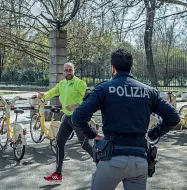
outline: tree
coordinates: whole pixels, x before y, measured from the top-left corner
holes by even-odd
[[[160,1],[162,3],[168,3],[176,5],[180,5],[187,6],[187,3],[181,1],[175,0],[157,0]]]

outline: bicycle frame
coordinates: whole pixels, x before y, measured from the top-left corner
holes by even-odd
[[[0,102],[3,106],[2,105],[3,109],[2,125],[2,129],[4,126],[6,122],[6,124],[7,136],[10,141],[10,142],[14,142],[18,139],[20,134],[23,136],[23,144],[26,144],[26,141],[24,137],[25,135],[23,130],[24,130],[22,125],[18,123],[17,122],[17,116],[14,122],[13,128],[11,131],[10,118],[10,111],[12,107],[14,107],[15,102],[21,98],[18,96],[14,97],[11,101],[12,102],[7,102],[1,95],[0,97]]]
[[[12,106],[13,108],[13,102],[14,104],[16,100],[18,100],[16,96],[14,99],[13,99],[11,104],[8,104],[6,100],[2,97],[0,95],[0,103],[4,104],[3,105],[3,113],[4,111],[3,116],[2,126],[3,128],[5,123],[6,123],[7,133],[8,139],[11,140],[14,135],[15,137],[15,128],[16,124],[14,122],[14,126],[12,130],[11,131],[10,124],[10,110]]]
[[[152,114],[151,113],[149,125],[149,129],[153,128],[159,123],[159,119],[157,115],[157,117]]]
[[[37,114],[36,123],[35,122],[34,127],[36,127],[38,119],[40,118],[40,126],[43,132],[46,137],[47,138],[51,140],[55,139],[56,137],[56,135],[60,126],[61,122],[59,121],[55,121],[54,118],[54,112],[51,119],[49,128],[46,127],[45,118],[45,110],[44,105],[45,107],[45,101],[44,99],[40,99],[36,98],[36,100],[38,104],[38,109],[39,113]],[[54,129],[55,127],[57,131],[54,131]]]
[[[55,140],[60,127],[61,123],[60,121],[55,121],[54,118],[54,112],[53,114],[50,123],[49,127],[50,128],[46,127],[45,118],[45,111],[44,107],[45,105],[45,101],[44,99],[34,98],[30,98],[32,99],[36,101],[37,102],[33,102],[30,104],[37,105],[38,105],[38,113],[36,115],[36,121],[34,121],[34,124],[33,126],[36,130],[37,128],[38,126],[41,129],[41,136],[45,135],[45,137],[51,140]],[[93,119],[90,120],[92,121],[88,122],[92,125],[98,130],[99,127]],[[37,127],[37,123],[39,123],[39,124]],[[34,142],[36,141],[34,140],[33,140]]]

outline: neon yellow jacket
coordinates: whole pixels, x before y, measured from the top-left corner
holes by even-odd
[[[62,111],[67,115],[72,115],[73,113],[73,111],[68,111],[66,108],[66,106],[74,104],[81,104],[86,91],[86,87],[87,87],[86,83],[78,78],[79,77],[74,76],[72,80],[65,80],[67,79],[62,80],[53,88],[45,93],[44,97],[47,101],[48,100],[56,96],[60,96],[60,100],[62,105]]]

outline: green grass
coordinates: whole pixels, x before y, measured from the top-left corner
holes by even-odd
[[[0,95],[13,94],[18,94],[20,92],[0,92]]]

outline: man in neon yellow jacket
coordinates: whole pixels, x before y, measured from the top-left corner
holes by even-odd
[[[88,139],[79,131],[74,127],[71,121],[71,116],[73,113],[74,109],[78,107],[82,102],[86,91],[86,83],[75,76],[74,64],[70,63],[66,63],[64,66],[64,71],[65,79],[60,81],[56,86],[47,92],[45,93],[39,93],[38,98],[44,98],[48,100],[56,96],[60,96],[60,100],[62,105],[62,111],[64,112],[65,116],[65,117],[60,127],[57,138],[57,145],[56,166],[56,171],[51,174],[52,175],[46,176],[44,178],[45,180],[50,181],[61,181],[62,179],[62,166],[64,158],[64,150],[65,142],[66,144],[68,138],[71,134],[73,130],[75,131],[83,149],[87,151],[90,155],[92,158],[92,147],[89,143]]]

